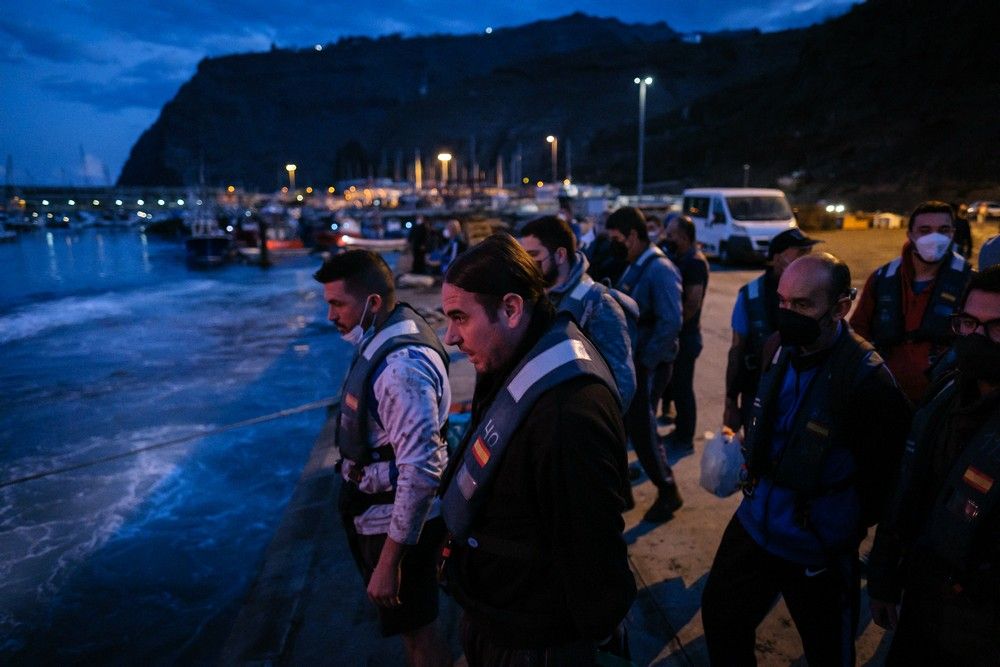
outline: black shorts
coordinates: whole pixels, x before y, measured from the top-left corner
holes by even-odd
[[[392,608],[377,606],[382,635],[386,637],[414,631],[433,622],[438,617],[438,588],[436,572],[439,553],[445,537],[445,527],[442,519],[437,517],[425,523],[418,543],[407,550],[401,564],[400,606]],[[357,535],[357,551],[356,555],[366,587],[378,562],[387,535],[383,533],[374,535]]]

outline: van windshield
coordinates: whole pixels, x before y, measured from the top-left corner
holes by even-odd
[[[740,221],[759,221],[788,220],[793,216],[786,199],[781,196],[738,196],[726,198],[727,204],[733,219]]]

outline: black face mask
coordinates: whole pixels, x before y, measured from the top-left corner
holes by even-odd
[[[993,384],[1000,383],[1000,344],[993,342],[984,335],[974,333],[966,336],[959,336],[955,341],[955,348],[957,359],[957,367],[964,376]]]
[[[819,320],[810,317],[785,308],[778,308],[777,327],[782,345],[791,346],[811,345],[820,337],[821,331]]]
[[[613,240],[610,243],[610,253],[613,258],[617,260],[623,260],[627,258],[628,254],[628,249],[624,242]]]

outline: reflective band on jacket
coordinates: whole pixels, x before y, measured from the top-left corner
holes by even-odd
[[[561,316],[553,326],[526,355],[487,410],[473,432],[466,437],[458,469],[444,494],[442,512],[448,528],[457,539],[464,540],[468,535],[471,524],[483,502],[483,492],[495,474],[510,439],[544,393],[563,383],[582,376],[592,376],[603,382],[620,403],[613,376],[600,354],[572,320]]]

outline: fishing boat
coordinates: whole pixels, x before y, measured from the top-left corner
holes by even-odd
[[[209,267],[218,266],[230,260],[234,254],[232,239],[227,233],[220,229],[216,220],[200,208],[191,224],[191,236],[185,240],[186,254],[186,260],[189,265],[199,267]]]

